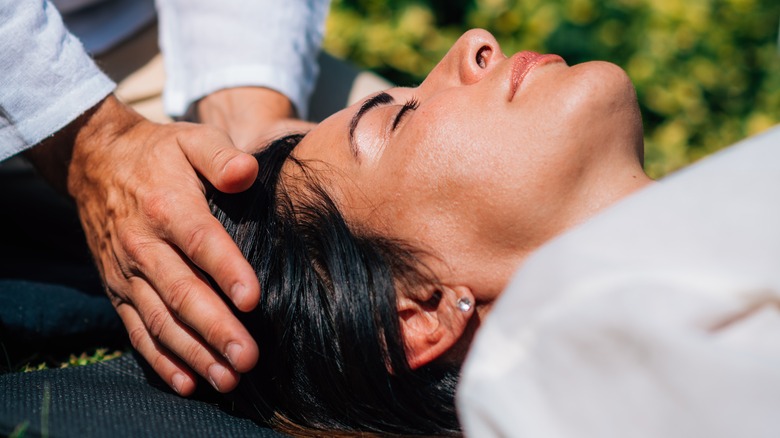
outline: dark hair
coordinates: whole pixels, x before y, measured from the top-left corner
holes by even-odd
[[[275,141],[256,156],[260,170],[257,180],[248,191],[237,194],[223,194],[212,190],[210,201],[213,213],[224,225],[257,273],[261,287],[262,298],[256,310],[240,317],[261,348],[261,356],[256,368],[242,378],[241,390],[250,400],[252,410],[262,421],[289,432],[303,434],[367,432],[418,435],[447,435],[460,434],[454,404],[459,365],[434,363],[414,370],[408,366],[396,304],[397,290],[435,283],[435,279],[419,260],[419,252],[400,242],[356,230],[349,226],[317,175],[303,163],[289,155],[303,136],[293,135]],[[281,176],[284,163],[291,163],[299,171],[291,187]]]

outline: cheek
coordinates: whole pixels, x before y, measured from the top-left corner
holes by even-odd
[[[414,155],[409,167],[414,174],[407,179],[414,185],[405,185],[404,191],[417,201],[418,209],[424,209],[428,216],[428,222],[434,224],[438,231],[437,239],[448,240],[448,234],[464,236],[473,234],[471,228],[484,223],[512,197],[510,187],[506,184],[508,177],[516,168],[511,156],[512,138],[489,120],[480,120],[468,110],[447,113],[439,118],[439,123],[425,125],[422,146]]]
[[[421,120],[410,133],[417,141],[416,147],[409,151],[405,168],[407,172],[406,182],[413,185],[405,189],[423,190],[434,200],[444,202],[465,197],[485,179],[492,167],[489,160],[491,146],[484,134],[480,125],[462,106],[457,106],[450,110],[430,111],[430,117]]]
[[[474,192],[485,186],[484,180],[490,166],[483,160],[485,145],[480,143],[472,127],[465,120],[466,115],[459,111],[433,111],[432,105],[429,110],[415,114],[415,118],[405,125],[394,143],[389,145],[378,165],[371,171],[369,183],[373,197],[375,219],[386,220],[400,237],[419,236],[442,236],[453,233],[452,224],[458,222],[457,216],[473,208],[474,200],[479,197]]]

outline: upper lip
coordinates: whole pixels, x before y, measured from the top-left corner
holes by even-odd
[[[511,66],[510,85],[508,100],[511,101],[519,88],[522,82],[529,72],[536,66],[550,62],[564,62],[560,56],[551,54],[541,54],[530,51],[524,51],[513,55],[510,61],[512,62]]]

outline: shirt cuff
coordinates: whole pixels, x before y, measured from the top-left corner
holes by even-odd
[[[308,116],[308,99],[314,87],[314,81],[310,78],[318,76],[316,71],[292,73],[288,70],[281,70],[279,66],[261,65],[233,66],[222,70],[213,71],[196,76],[188,83],[186,88],[178,87],[172,84],[167,84],[164,96],[164,105],[166,113],[176,116],[182,116],[188,109],[189,105],[214,92],[228,88],[252,86],[268,88],[279,92],[287,97],[295,107],[298,117],[304,119]],[[308,68],[317,68],[316,65]]]

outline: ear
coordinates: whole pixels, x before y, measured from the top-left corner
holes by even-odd
[[[463,334],[474,311],[474,297],[470,289],[464,286],[449,287],[445,286],[437,286],[420,292],[413,297],[399,297],[398,304],[399,315],[408,361],[411,368],[415,369],[429,363],[442,355],[452,347]],[[467,310],[461,310],[458,305],[458,299],[468,300],[471,305]]]

